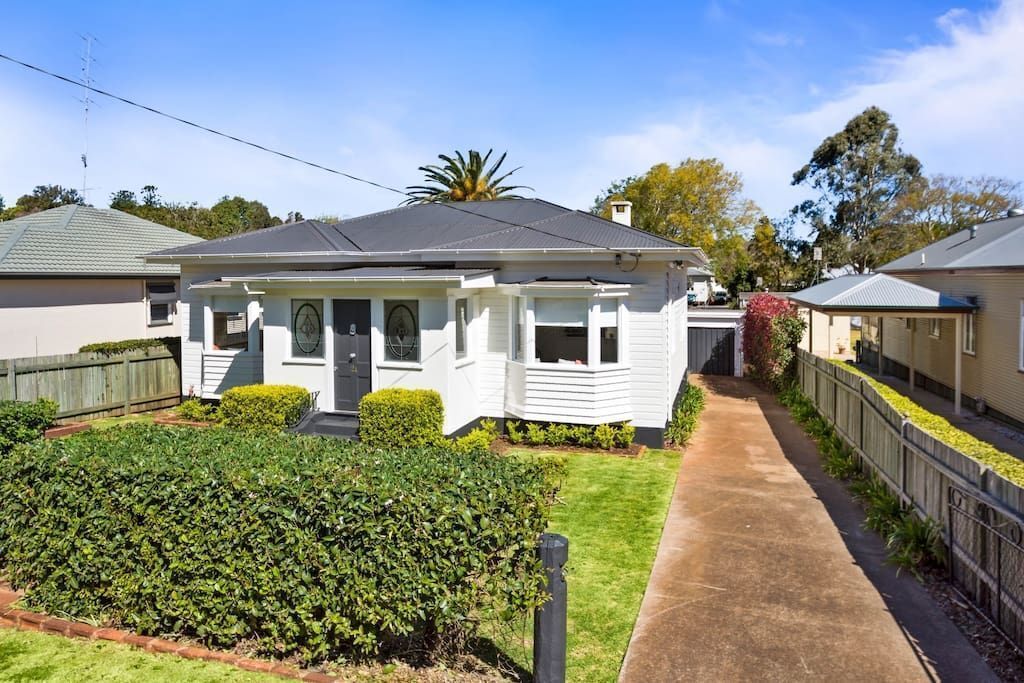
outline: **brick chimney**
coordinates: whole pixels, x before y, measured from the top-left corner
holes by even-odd
[[[628,201],[611,201],[611,207],[612,219],[614,222],[628,226],[631,226],[631,211],[632,203]]]

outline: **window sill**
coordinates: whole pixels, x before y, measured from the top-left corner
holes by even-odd
[[[151,328],[155,327],[164,327],[173,325],[173,320],[167,320],[169,321],[148,322],[146,326]]]
[[[250,352],[244,349],[204,349],[202,354],[210,356],[223,356],[227,357],[250,353]],[[258,354],[262,352],[251,352],[254,354]]]
[[[324,358],[293,358],[289,357],[282,360],[282,365],[295,365],[318,366],[323,366],[327,364]]]
[[[418,362],[388,361],[380,362],[375,366],[379,369],[405,370],[409,371],[419,371],[423,370],[423,365]]]
[[[597,366],[535,362],[524,366],[528,369],[534,369],[538,370],[577,373],[597,373],[626,370],[630,369],[629,364],[615,363],[602,364]]]
[[[961,352],[965,355],[972,357],[976,357],[976,352],[969,351],[965,350]]]
[[[476,361],[476,359],[472,357],[467,357],[465,358],[457,359],[454,364],[454,366],[456,369],[468,366],[474,364]]]

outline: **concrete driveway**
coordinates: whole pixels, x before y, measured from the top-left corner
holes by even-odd
[[[621,681],[825,680],[858,681],[997,680],[991,670],[916,581],[885,563],[885,550],[878,536],[861,528],[863,514],[840,483],[823,474],[816,448],[773,397],[746,380],[722,377],[697,378],[708,390],[707,406],[691,445],[686,451],[652,575],[622,669]]]

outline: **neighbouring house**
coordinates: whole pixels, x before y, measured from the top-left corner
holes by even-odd
[[[202,241],[197,237],[118,211],[69,204],[0,223],[0,359],[72,353],[87,343],[180,335],[177,305],[180,290],[178,265],[168,263],[144,263],[142,255],[155,250],[188,245]]]
[[[825,358],[850,358],[854,355],[851,340],[851,315],[834,315],[816,310],[797,304],[799,314],[806,324],[802,338],[798,347]],[[764,292],[740,292],[738,296],[741,308],[745,308],[751,297]],[[791,300],[792,292],[766,292],[771,295],[786,300]]]
[[[257,382],[298,384],[317,394],[313,423],[328,432],[332,416],[355,416],[362,395],[383,387],[434,388],[445,401],[445,433],[463,432],[483,417],[589,424],[631,421],[641,442],[659,444],[686,371],[686,267],[707,263],[703,252],[631,227],[629,202],[616,204],[612,221],[536,199],[412,205],[330,224],[309,220],[149,254],[149,262],[180,265],[182,272],[183,394],[216,399],[230,386]]]
[[[1013,210],[1008,217],[975,225],[880,267],[878,274],[840,278],[818,287],[835,286],[833,293],[808,289],[792,297],[816,301],[820,308],[834,311],[837,304],[861,316],[865,363],[908,381],[912,388],[922,388],[953,399],[957,413],[961,403],[1021,428],[1024,424],[1024,216]]]

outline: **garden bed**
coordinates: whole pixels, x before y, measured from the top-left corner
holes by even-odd
[[[635,442],[626,448],[614,447],[610,449],[588,448],[571,445],[564,445],[556,447],[545,445],[511,444],[506,437],[493,440],[491,447],[492,452],[503,454],[512,451],[528,451],[538,453],[549,453],[553,452],[581,454],[604,455],[611,455],[628,458],[640,458],[647,450],[647,446]]]

